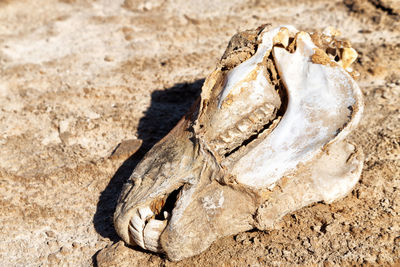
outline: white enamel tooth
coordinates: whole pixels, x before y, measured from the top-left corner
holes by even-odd
[[[143,242],[143,237],[142,233],[141,233],[134,228],[130,225],[128,225],[130,231],[133,236],[132,236],[136,244],[145,249],[144,240]]]
[[[162,233],[166,227],[167,223],[167,220],[162,220],[164,221],[152,219],[147,223],[145,228],[144,231],[144,242],[146,249],[150,250],[154,252],[161,252],[161,248],[159,240]]]
[[[138,225],[136,225],[130,224],[130,226],[134,228],[136,231],[141,232],[143,228]]]
[[[164,219],[168,219],[169,215],[170,214],[166,211],[164,211],[163,214]]]
[[[246,119],[245,119],[241,121],[237,124],[236,128],[237,127],[242,133],[246,133],[251,129],[252,125],[250,121]]]
[[[264,112],[261,110],[261,108],[258,109],[254,111],[256,112],[254,112],[260,121],[263,120],[263,119],[265,116]]]
[[[266,116],[271,115],[273,112],[274,107],[270,105],[268,105],[260,107],[260,109],[264,114]]]
[[[240,135],[240,131],[237,129],[233,128],[233,129],[228,130],[228,135],[233,139]]]
[[[257,115],[255,113],[251,113],[248,117],[249,120],[254,124],[256,124],[257,123],[259,119]]]
[[[148,218],[154,215],[155,214],[151,211],[150,207],[141,207],[143,208],[139,208],[138,212],[141,219],[144,221]]]
[[[146,249],[153,250],[151,251],[158,252],[161,248],[159,240],[161,233],[162,232],[150,231],[146,231],[145,234],[145,239],[144,241]]]
[[[143,231],[140,231],[135,228],[131,225],[129,225],[129,229],[135,240],[136,241],[143,242],[142,234],[140,233]]]
[[[136,215],[132,217],[131,222],[133,226],[135,226],[136,229],[143,229],[145,224],[144,220],[140,219],[140,217]]]
[[[221,139],[226,143],[232,142],[231,141],[231,135],[230,137],[228,133],[224,133],[226,134],[221,135]]]

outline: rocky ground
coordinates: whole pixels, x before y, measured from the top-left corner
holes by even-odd
[[[293,0],[263,1],[127,0],[123,1],[101,0],[0,0],[0,266],[91,266],[200,266],[323,265],[400,265],[400,3],[395,0]],[[358,81],[365,97],[365,113],[359,129],[351,137],[362,146],[366,155],[365,166],[359,183],[348,197],[330,205],[318,203],[286,216],[275,229],[267,232],[252,231],[220,239],[202,254],[175,264],[160,256],[125,246],[113,230],[112,217],[119,191],[138,161],[151,146],[171,129],[199,94],[203,80],[213,69],[232,35],[238,31],[256,27],[263,23],[292,24],[303,30],[321,29],[331,25],[341,30],[343,36],[351,40],[360,57],[354,67],[361,74]]]

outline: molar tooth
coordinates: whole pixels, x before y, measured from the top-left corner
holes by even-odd
[[[274,108],[274,107],[270,105],[265,105],[267,106],[262,106],[258,109],[266,116],[271,116],[273,114]]]
[[[226,143],[221,140],[217,139],[218,140],[214,140],[213,144],[215,152],[216,150],[218,154],[221,155],[223,154],[226,147]]]
[[[254,120],[255,125],[256,124],[263,121],[265,116],[261,110],[257,109],[251,114],[250,113],[249,120],[252,121]]]
[[[234,138],[241,135],[241,134],[237,129],[233,128],[233,129],[228,130],[228,135],[232,138]]]
[[[255,124],[259,121],[258,120],[257,116],[253,113],[249,115],[248,118],[251,122],[251,123]]]
[[[250,121],[246,119],[242,120],[235,126],[243,133],[246,133],[250,131],[252,127],[252,125]]]
[[[227,133],[225,133],[220,136],[221,140],[225,142],[226,143],[232,142],[231,141],[231,136],[229,136],[229,132]]]
[[[226,144],[226,142],[224,142],[224,141],[220,139],[217,139],[213,141],[213,144],[214,146],[217,150],[221,148],[224,148]]]
[[[260,109],[262,108],[258,108],[258,109],[254,111],[254,114],[257,116],[260,121],[264,121],[262,120],[266,117],[265,116],[264,112]]]

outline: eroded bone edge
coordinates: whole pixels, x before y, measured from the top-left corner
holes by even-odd
[[[239,160],[232,171],[240,183],[259,188],[264,187],[273,188],[275,183],[286,173],[294,170],[298,163],[308,161],[321,150],[323,146],[334,141],[343,139],[358,122],[362,113],[361,93],[358,87],[346,71],[339,67],[333,67],[312,63],[310,59],[316,48],[307,32],[298,35],[296,52],[292,54],[282,48],[274,48],[275,60],[283,80],[287,87],[289,98],[289,103],[286,112],[281,121],[275,129],[262,143]],[[325,107],[328,113],[340,108],[344,105],[353,107],[352,118],[335,138],[335,133],[327,132],[328,128],[323,126],[324,121],[311,122],[304,117],[305,112],[301,102],[310,96],[316,98],[315,104]],[[340,99],[340,92],[335,95],[337,83],[348,87],[348,93],[352,95],[346,99]],[[305,138],[299,142],[299,136],[304,135],[304,130],[312,130],[313,127],[318,129],[318,133],[313,136]],[[331,98],[338,98],[336,102]],[[325,87],[320,85],[325,83]]]
[[[294,34],[298,32],[298,30],[292,26],[288,25],[277,27],[271,30],[263,29],[265,30],[261,33],[262,37],[262,41],[259,45],[255,54],[250,58],[240,64],[231,70],[227,75],[226,81],[224,87],[221,92],[219,97],[218,104],[218,108],[221,108],[221,105],[228,95],[239,89],[244,80],[251,74],[251,72],[257,69],[257,65],[263,61],[265,56],[269,54],[269,52],[272,48],[273,44],[273,39],[278,33],[281,29],[285,28],[289,30],[290,34]],[[254,83],[254,87],[256,87],[252,90],[264,92],[264,88],[261,86],[265,83],[260,82],[258,83]],[[257,75],[257,79],[265,79],[264,75]]]

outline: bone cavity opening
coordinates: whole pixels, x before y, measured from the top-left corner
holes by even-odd
[[[281,78],[285,85],[288,95],[288,106],[286,112],[277,127],[256,147],[239,160],[233,170],[239,182],[245,184],[256,187],[267,187],[272,188],[277,180],[294,170],[299,163],[309,160],[343,128],[350,119],[351,115],[351,107],[356,102],[352,94],[352,88],[353,84],[349,75],[342,68],[311,63],[311,57],[317,48],[307,33],[302,32],[297,35],[297,49],[293,54],[283,48],[275,47],[273,51],[274,60]]]

